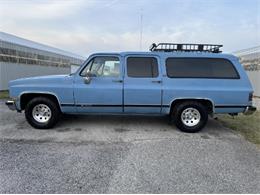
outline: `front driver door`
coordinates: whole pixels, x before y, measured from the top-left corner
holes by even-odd
[[[107,56],[96,56],[89,60],[87,64],[80,72],[75,78],[74,91],[75,104],[78,112],[83,112],[90,113],[88,112],[105,113],[119,113],[123,111],[122,103],[123,99],[122,96],[123,92],[122,73],[122,69],[120,56],[114,55],[109,55]],[[87,73],[91,75],[91,79],[90,83],[85,83],[84,78],[87,74]]]

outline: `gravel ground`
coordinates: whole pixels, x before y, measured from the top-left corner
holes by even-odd
[[[149,117],[89,116],[65,117],[53,130],[37,130],[30,127],[26,122],[23,115],[15,112],[9,111],[1,101],[0,104],[0,193],[260,193],[260,153],[258,148],[230,130],[222,126],[216,120],[210,120],[205,129],[199,133],[193,134],[188,134],[180,132],[174,127],[167,123],[167,118],[161,117]]]

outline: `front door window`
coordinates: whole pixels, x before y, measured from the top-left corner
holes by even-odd
[[[120,62],[118,57],[111,57],[107,56],[103,57],[103,56],[101,57],[97,57],[93,58],[82,72],[81,75],[82,76],[86,75],[87,72],[90,72],[93,77],[118,77],[120,73]]]

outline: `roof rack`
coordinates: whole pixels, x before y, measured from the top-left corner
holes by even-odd
[[[150,51],[154,51],[169,52],[183,51],[184,52],[204,52],[217,53],[221,53],[220,48],[224,46],[223,45],[211,44],[185,44],[167,43],[159,43],[157,44],[153,43],[150,47]]]

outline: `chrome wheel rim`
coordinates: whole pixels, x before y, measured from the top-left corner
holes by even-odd
[[[32,115],[34,119],[35,120],[40,123],[45,123],[49,121],[52,115],[51,109],[46,105],[44,104],[39,104],[35,106],[32,111]]]
[[[200,112],[195,108],[187,108],[182,112],[181,117],[182,123],[185,124],[185,125],[190,127],[195,126],[200,122],[201,118]]]

